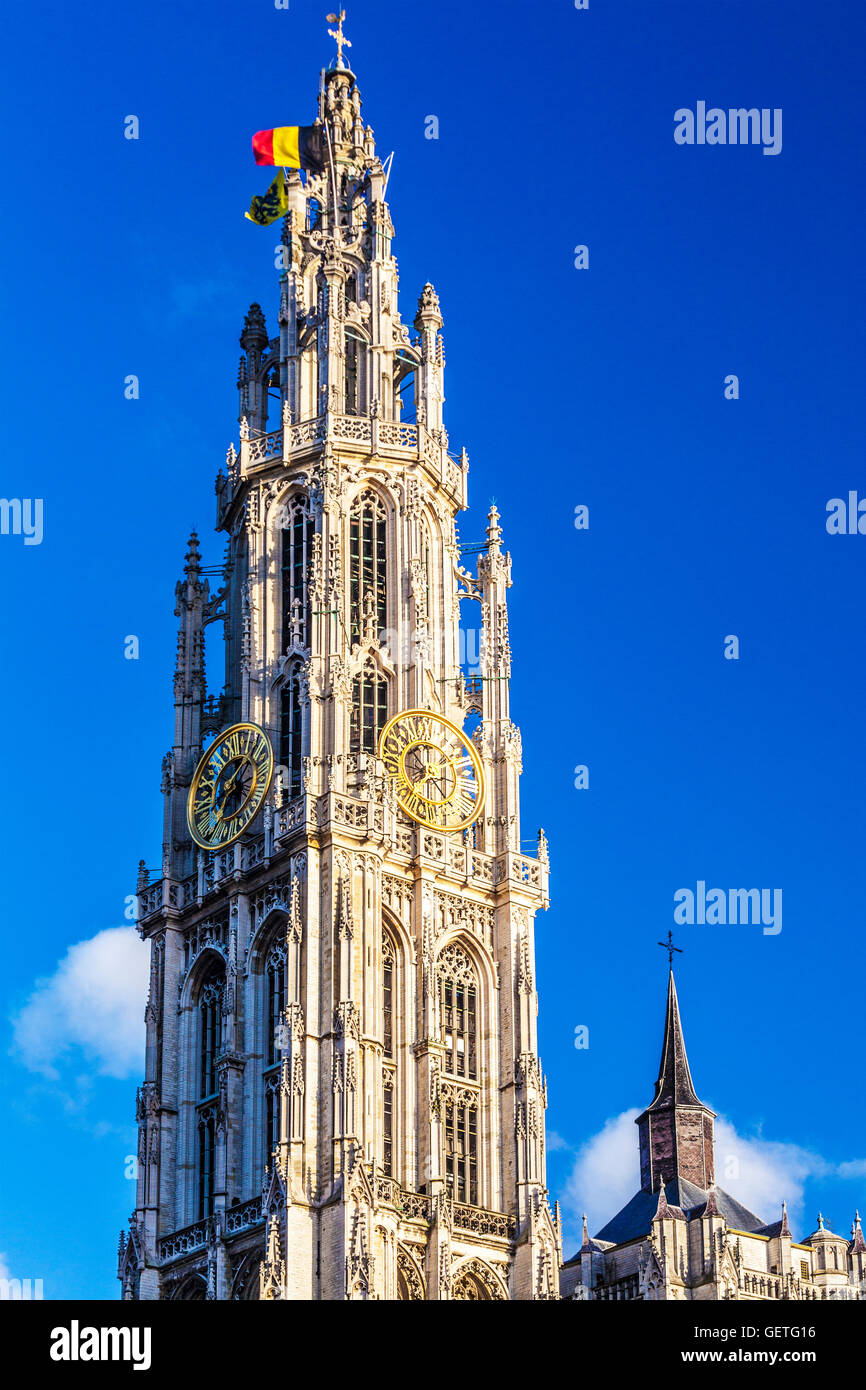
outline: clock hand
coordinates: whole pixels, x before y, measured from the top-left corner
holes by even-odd
[[[218,807],[217,800],[217,790],[215,787],[214,796],[214,810],[218,819],[225,819],[225,807],[229,798],[234,791],[236,782],[240,772],[240,767],[236,772],[232,774],[225,784],[222,792],[221,803]]]

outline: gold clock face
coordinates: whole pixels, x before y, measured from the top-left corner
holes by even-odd
[[[419,824],[446,831],[460,830],[471,824],[482,812],[485,796],[483,767],[477,751],[454,724],[437,714],[422,710],[407,710],[390,720],[380,735],[378,752],[387,775],[395,781],[399,806]]]
[[[190,787],[187,809],[188,826],[194,842],[204,849],[217,850],[232,844],[249,826],[260,809],[271,784],[274,764],[273,751],[269,738],[257,725],[240,723],[225,730],[214,739],[199,762]]]

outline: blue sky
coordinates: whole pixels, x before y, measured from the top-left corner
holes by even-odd
[[[514,562],[512,707],[524,740],[523,836],[544,825],[552,845],[552,909],[537,922],[541,1052],[549,1080],[550,1184],[573,1234],[583,1204],[599,1228],[636,1182],[636,1133],[628,1112],[650,1101],[661,1039],[666,964],[656,943],[673,924],[674,891],[697,885],[783,889],[783,931],[770,937],[754,926],[680,927],[679,992],[693,1074],[700,1097],[721,1113],[734,1193],[794,1204],[799,1234],[812,1230],[817,1209],[844,1232],[866,1197],[862,1040],[864,772],[862,603],[866,537],[826,534],[827,500],[866,487],[863,459],[862,12],[845,3],[628,3],[393,6],[361,0],[348,9],[351,56],[381,153],[396,152],[389,191],[405,318],[429,278],[445,312],[447,421],[452,443],[469,448],[471,511],[459,522],[463,541],[479,540],[494,496]],[[236,431],[237,334],[252,299],[275,321],[274,237],[241,217],[266,181],[248,151],[254,129],[313,119],[319,68],[332,57],[321,7],[306,2],[68,6],[50,1],[6,17],[11,66],[4,88],[4,497],[44,498],[43,544],[0,535],[6,807],[1,908],[4,932],[0,1250],[12,1275],[43,1278],[46,1297],[116,1297],[112,1250],[135,1197],[124,1163],[134,1144],[136,982],[118,991],[115,951],[139,857],[157,864],[161,832],[160,759],[171,738],[175,584],[192,524],[212,565],[223,555],[213,528],[213,478]],[[783,151],[674,144],[674,111],[697,104],[783,109]],[[141,139],[122,138],[126,115],[139,115]],[[127,374],[140,377],[140,401],[123,399]],[[140,660],[123,659],[126,635],[140,637]],[[589,245],[589,270],[574,269],[575,245]],[[724,660],[726,635],[739,636],[740,660]],[[589,766],[589,790],[574,789],[575,765]],[[590,507],[589,530],[574,529],[576,505]],[[439,116],[439,140],[423,138],[427,115]],[[740,399],[723,398],[728,374],[739,376]],[[589,1049],[572,1046],[577,1025],[589,1027]]]

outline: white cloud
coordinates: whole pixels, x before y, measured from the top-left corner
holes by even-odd
[[[569,1222],[569,1228],[579,1230],[582,1213],[587,1212],[590,1231],[596,1231],[621,1209],[640,1187],[640,1178],[637,1129],[634,1122],[640,1111],[633,1108],[607,1121],[601,1131],[584,1143],[578,1151],[574,1167],[566,1187],[563,1203],[564,1218]]]
[[[11,1278],[11,1272],[8,1263],[7,1255],[3,1252],[0,1252],[0,1281],[5,1281]]]
[[[564,1138],[555,1131],[548,1129],[545,1136],[546,1149],[548,1153],[559,1151],[568,1151],[570,1146]]]
[[[758,1136],[750,1137],[740,1135],[724,1117],[718,1117],[715,1127],[716,1183],[768,1223],[780,1218],[782,1200],[787,1202],[790,1221],[797,1227],[802,1226],[805,1183],[807,1179],[827,1175],[832,1167],[818,1155],[792,1143],[770,1141]]]
[[[37,980],[33,992],[13,1020],[15,1046],[27,1068],[55,1080],[59,1077],[58,1064],[72,1048],[80,1048],[99,1074],[121,1079],[137,1074],[143,1069],[144,1037],[143,1016],[150,954],[133,927],[110,928],[71,946],[51,976]]]
[[[742,1136],[726,1118],[718,1117],[715,1128],[716,1183],[769,1224],[780,1216],[782,1200],[786,1200],[792,1227],[804,1231],[804,1193],[806,1180],[830,1176],[854,1178],[866,1175],[866,1162],[860,1159],[833,1165],[819,1155],[792,1143],[769,1141],[760,1135]],[[582,1212],[586,1211],[591,1234],[599,1230],[630,1200],[640,1187],[637,1131],[634,1122],[640,1111],[633,1108],[611,1119],[578,1150],[562,1201],[567,1257],[579,1242]]]

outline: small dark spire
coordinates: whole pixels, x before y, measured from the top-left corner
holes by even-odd
[[[782,1206],[782,1219],[780,1232],[780,1236],[783,1237],[791,1238],[791,1233],[788,1221],[787,1206],[786,1201],[783,1201]]]
[[[265,317],[261,307],[258,303],[253,303],[245,317],[244,327],[239,340],[242,347],[248,352],[252,349],[262,350],[267,347],[268,339]]]
[[[681,1208],[675,1206],[671,1207],[667,1201],[664,1183],[660,1178],[659,1183],[657,1208],[653,1220],[674,1219],[685,1219],[684,1214]]]
[[[852,1230],[852,1250],[855,1252],[866,1252],[866,1242],[863,1235],[859,1210],[855,1211],[855,1221]]]
[[[720,1216],[715,1193],[715,1185],[712,1185],[709,1190],[708,1195],[703,1214],[705,1216]]]
[[[582,1222],[582,1240],[581,1253],[590,1251],[591,1247],[588,1231],[587,1218],[586,1213],[583,1213]]]
[[[671,968],[669,975],[665,1027],[659,1073],[649,1110],[672,1105],[701,1105],[694,1088],[690,1072],[683,1035],[674,976]]]

